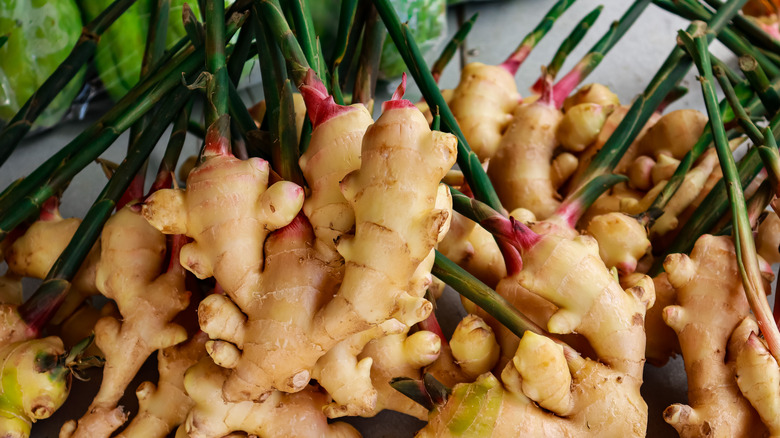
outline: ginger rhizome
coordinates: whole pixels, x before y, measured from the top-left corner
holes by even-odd
[[[688,377],[688,405],[676,404],[669,407],[664,411],[664,419],[676,429],[681,437],[720,436],[761,436],[765,434],[765,429],[756,412],[739,391],[735,371],[734,354],[728,354],[728,340],[737,327],[749,313],[750,309],[741,284],[734,245],[729,237],[704,235],[698,239],[690,256],[679,254],[668,255],[664,263],[669,281],[676,291],[676,304],[663,309],[664,320],[677,333]]]
[[[144,382],[135,390],[139,401],[139,412],[122,432],[116,438],[165,438],[182,423],[195,403],[186,392],[184,386],[184,373],[206,355],[205,343],[208,337],[202,331],[186,342],[159,350],[157,357],[158,362],[159,378],[157,385],[151,382]]]
[[[512,120],[512,112],[519,103],[520,98],[514,78],[514,71],[510,71],[503,65],[489,65],[477,62],[473,62],[466,65],[461,72],[461,79],[454,91],[449,105],[469,145],[482,161],[491,158],[496,153],[502,136]]]
[[[317,240],[317,245],[326,260],[340,259],[335,249],[335,243],[340,236],[348,232],[354,225],[354,213],[341,192],[339,182],[349,173],[360,168],[360,153],[363,136],[368,126],[374,122],[365,106],[358,104],[348,107],[336,105],[311,70],[307,80],[313,84],[301,87],[310,114],[314,121],[312,135],[308,149],[302,155],[299,162],[305,178],[312,192],[304,203],[303,210],[313,227]]]
[[[503,384],[491,374],[482,374],[475,383],[455,385],[447,403],[434,409],[427,425],[417,436],[551,436],[644,436],[646,432],[647,408],[639,392],[644,358],[644,335],[642,323],[646,309],[652,305],[654,297],[652,282],[647,277],[637,286],[624,291],[614,281],[605,267],[596,268],[597,250],[594,243],[587,244],[588,238],[567,240],[556,237],[545,237],[535,245],[539,254],[546,254],[552,263],[540,266],[535,262],[523,269],[539,279],[533,284],[552,302],[560,307],[548,324],[549,329],[561,332],[575,330],[590,341],[598,361],[581,357],[569,347],[564,348],[546,338],[527,331],[520,341],[514,356],[501,373]],[[583,291],[577,287],[561,287],[559,267],[577,259],[575,253],[593,261],[588,280],[594,284],[582,294],[589,305],[573,297],[568,291]]]
[[[55,336],[12,343],[0,348],[0,359],[2,363],[2,380],[0,384],[0,436],[12,438],[25,438],[30,436],[32,423],[49,417],[64,404],[69,393],[71,384],[71,372],[62,359],[65,355],[65,350],[61,340]]]
[[[322,438],[359,437],[359,433],[352,427],[344,423],[329,423],[321,409],[327,402],[327,395],[312,387],[306,387],[298,392],[289,394],[278,391],[271,392],[258,401],[250,401],[226,402],[222,396],[222,390],[230,370],[215,365],[207,356],[185,373],[184,384],[187,393],[195,403],[195,407],[191,409],[184,424],[179,427],[176,437],[203,438],[223,437],[234,431],[242,431],[261,438],[284,438],[293,437]]]
[[[96,342],[106,359],[100,390],[92,402],[87,412],[78,422],[71,421],[62,426],[60,437],[107,437],[126,421],[127,415],[117,405],[126,388],[146,360],[154,351],[172,346],[187,339],[187,334],[183,327],[171,322],[177,314],[188,306],[190,295],[184,284],[185,272],[177,260],[183,237],[177,235],[178,244],[173,245],[171,261],[166,271],[166,237],[143,218],[137,205],[130,205],[119,211],[106,222],[101,235],[101,254],[96,273],[96,285],[103,295],[114,300],[122,316],[121,320],[111,317],[102,318],[95,326]]]

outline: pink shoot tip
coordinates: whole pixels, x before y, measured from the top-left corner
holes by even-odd
[[[336,104],[333,98],[328,92],[322,81],[318,78],[313,70],[308,69],[304,83],[299,89],[304,99],[313,128],[338,115],[351,110],[351,107]]]
[[[414,104],[411,101],[403,99],[406,90],[407,80],[407,76],[405,72],[402,74],[402,78],[401,82],[393,94],[390,100],[383,103],[382,106],[382,110],[385,111],[391,109],[415,108]]]

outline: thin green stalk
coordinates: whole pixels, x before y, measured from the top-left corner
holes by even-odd
[[[289,7],[294,22],[297,39],[309,65],[313,68],[319,78],[327,85],[329,85],[327,78],[327,69],[317,41],[317,37],[314,28],[311,14],[311,10],[308,4],[308,0],[288,0],[284,3]],[[279,4],[278,0],[272,0],[276,6]]]
[[[582,216],[599,197],[616,184],[629,180],[626,176],[617,174],[600,175],[592,180],[587,184],[581,187],[570,196],[566,198],[556,210],[555,215],[564,220],[571,228],[575,228],[576,224]]]
[[[100,36],[113,22],[133,4],[135,0],[116,0],[110,5],[98,16],[84,27],[78,41],[67,57],[27,101],[0,132],[0,167],[7,160],[24,136],[28,133],[36,119],[59,93],[73,78],[87,61],[92,58],[95,52]]]
[[[552,7],[532,31],[524,37],[513,53],[501,64],[505,69],[514,75],[520,66],[535,47],[549,31],[557,19],[573,4],[575,0],[558,0]]]
[[[524,315],[503,297],[472,275],[440,253],[436,251],[434,265],[432,269],[432,274],[447,284],[460,294],[480,307],[519,337],[523,337],[524,331],[529,330],[537,334],[549,336],[546,331]]]
[[[692,66],[692,59],[687,54],[684,49],[676,45],[644,91],[634,102],[624,118],[604,146],[595,156],[584,173],[575,183],[574,187],[578,187],[584,184],[596,176],[610,172],[618,162],[647,121],[667,94],[684,76]],[[730,0],[712,19],[706,26],[699,22],[694,22],[688,27],[687,31],[694,34],[707,31],[708,40],[718,34],[725,25],[747,0]]]
[[[293,87],[291,81],[285,78],[281,88],[277,131],[278,133],[280,154],[279,155],[279,173],[283,179],[294,182],[302,187],[305,183],[304,178],[300,167],[298,163],[300,157],[293,97]]]
[[[194,101],[191,97],[179,112],[175,120],[164,155],[159,165],[155,180],[151,188],[151,192],[171,187],[175,177],[174,173],[185,141]]]
[[[775,65],[779,67],[780,67],[780,55],[777,54],[767,50],[761,48],[757,48],[757,50],[773,63]]]
[[[733,86],[746,81],[739,75],[727,64],[715,56],[711,54],[711,60],[714,68],[716,67],[721,69]]]
[[[771,61],[730,26],[726,26],[718,34],[718,39],[730,50],[739,56],[750,55],[757,59],[769,76],[774,77],[780,74],[780,69]],[[656,4],[669,11],[689,20],[694,20],[709,21],[713,16],[712,12],[696,1],[684,0],[653,0]],[[720,8],[717,13],[724,9]]]
[[[764,132],[765,144],[757,145],[758,153],[767,171],[768,177],[774,189],[775,195],[780,194],[780,156],[775,138],[769,128],[765,128]]]
[[[455,54],[460,46],[465,42],[466,38],[470,32],[478,17],[479,13],[475,13],[459,28],[442,51],[440,55],[434,63],[432,69],[432,73],[434,80],[439,81],[442,73],[447,65]]]
[[[9,35],[5,34],[7,35],[0,35],[0,48],[2,48],[7,41],[9,37]]]
[[[411,32],[407,26],[402,26],[398,17],[391,3],[387,0],[372,0],[397,48],[426,101],[432,107],[438,107],[444,126],[458,138],[458,153],[457,162],[476,198],[484,202],[500,213],[505,212],[492,185],[485,172],[477,155],[471,150],[450,109],[440,92],[439,88],[422,56]]]
[[[734,232],[733,236],[740,273],[744,289],[751,308],[758,321],[761,332],[764,336],[769,350],[778,362],[780,362],[780,334],[767,301],[752,234],[752,230],[747,215],[745,201],[733,155],[730,150],[718,107],[717,96],[714,87],[706,36],[698,35],[693,39],[688,33],[680,32],[680,39],[694,58],[701,76],[700,81],[711,123],[715,144],[724,178],[728,182],[727,187],[731,209]]]
[[[345,51],[344,58],[337,72],[331,72],[332,75],[337,76],[338,82],[332,80],[335,89],[336,82],[341,89],[346,89],[346,81],[350,76],[352,69],[356,67],[358,49],[360,49],[363,40],[362,36],[364,31],[366,22],[373,7],[370,1],[362,0],[358,4],[353,27],[350,32]]]
[[[182,11],[182,15],[183,25],[188,38],[196,48],[200,48],[205,40],[205,30],[188,3],[184,3]]]
[[[380,19],[375,7],[371,5],[364,27],[364,34],[361,51],[359,57],[352,98],[352,103],[362,103],[368,108],[369,112],[373,114],[376,87],[383,44],[386,37],[386,30]]]
[[[268,28],[281,49],[285,59],[288,64],[288,71],[291,78],[297,87],[301,86],[305,80],[306,74],[310,67],[309,62],[296,38],[289,26],[278,0],[255,0],[256,11],[262,19],[264,27]]]
[[[777,90],[773,88],[771,82],[758,62],[752,56],[746,55],[739,58],[739,66],[753,89],[755,90],[764,106],[770,116],[776,113],[780,108],[780,94]]]
[[[70,288],[70,281],[76,273],[99,236],[103,226],[110,216],[118,201],[153,149],[164,132],[174,115],[178,113],[189,98],[190,91],[185,87],[179,87],[160,107],[152,121],[107,184],[84,218],[70,242],[52,267],[41,285],[31,297],[18,308],[19,313],[28,326],[40,328],[55,314]]]
[[[226,64],[225,48],[226,44],[226,33],[224,17],[225,9],[224,0],[206,0],[206,67],[212,77],[207,86],[208,103],[206,107],[206,125],[211,125],[221,116],[228,113],[229,89],[229,79]],[[223,134],[230,138],[229,131]]]
[[[755,45],[772,51],[777,54],[780,54],[780,43],[774,38],[766,32],[752,20],[745,16],[741,15],[736,15],[733,20],[734,25],[737,30]],[[716,10],[720,8],[723,3],[719,0],[704,0]]]
[[[547,73],[551,75],[554,80],[558,72],[570,53],[575,48],[590,29],[599,16],[603,9],[603,5],[599,5],[582,19],[574,28],[572,31],[561,44],[547,67]]]
[[[278,134],[277,129],[279,125],[280,91],[282,90],[278,87],[287,79],[284,67],[284,59],[280,59],[280,54],[277,46],[271,37],[269,29],[260,22],[260,16],[256,7],[253,10],[255,38],[262,79],[262,84],[266,106],[266,111],[265,118],[268,122],[268,126],[273,134],[278,138]]]
[[[227,62],[227,66],[228,76],[232,84],[237,88],[245,65],[250,58],[250,53],[254,38],[254,32],[252,24],[253,20],[250,16],[244,24],[239,32],[237,41],[231,54]]]
[[[334,97],[339,105],[343,105],[344,103],[339,82],[339,68],[344,59],[350,38],[352,32],[360,32],[363,25],[355,22],[358,6],[358,0],[342,0],[340,9],[338,31],[334,47],[332,59],[330,63],[331,69],[331,84],[330,88],[333,92]]]
[[[556,104],[560,107],[569,90],[573,90],[579,84],[598,66],[604,57],[626,33],[635,22],[649,4],[651,0],[635,0],[622,16],[619,21],[614,22],[609,29],[569,73],[568,73],[555,85],[554,94]]]
[[[187,131],[199,138],[205,139],[205,128],[202,124],[195,120],[189,120],[187,126]]]
[[[36,212],[40,203],[32,210],[22,214],[16,206],[23,200],[41,202],[49,197],[43,197],[39,188],[57,170],[64,167],[81,166],[74,169],[72,176],[96,158],[123,132],[175,88],[181,84],[183,73],[188,76],[196,75],[203,67],[204,59],[204,50],[191,48],[177,55],[147,79],[140,82],[127,93],[117,104],[95,123],[47,160],[0,200],[0,241],[13,228]],[[229,22],[229,34],[232,35],[240,25],[243,19],[243,15],[233,15]],[[78,157],[78,165],[70,164],[71,157]],[[68,178],[55,182],[60,185],[67,184]]]
[[[763,144],[765,140],[763,135],[757,126],[753,122],[750,116],[745,108],[727,76],[723,70],[716,66],[712,70],[719,82],[736,120],[742,129],[755,144]],[[743,98],[747,98],[748,94],[744,93]],[[723,112],[721,108],[720,116],[722,117]]]

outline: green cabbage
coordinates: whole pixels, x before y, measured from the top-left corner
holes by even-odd
[[[8,35],[8,40],[0,49],[0,120],[10,120],[39,87],[68,55],[79,39],[82,26],[81,16],[75,2],[71,0],[0,0],[0,35]],[[58,95],[36,121],[36,126],[49,127],[60,120],[79,91],[84,77],[83,68]]]

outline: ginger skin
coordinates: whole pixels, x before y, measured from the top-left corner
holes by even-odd
[[[584,293],[594,300],[586,315],[575,329],[590,341],[599,360],[584,359],[571,350],[567,351],[545,338],[527,332],[520,341],[515,355],[502,372],[503,385],[491,374],[483,374],[474,383],[456,385],[447,403],[431,412],[428,425],[416,436],[420,437],[473,436],[487,437],[524,436],[555,437],[642,437],[646,434],[647,408],[639,392],[642,376],[644,341],[642,322],[647,307],[652,305],[654,298],[652,282],[646,277],[640,284],[626,291],[612,285],[591,289]],[[567,314],[576,310],[563,288],[551,291],[546,295]],[[549,270],[560,264],[561,253],[554,253]],[[598,275],[606,280],[609,275],[605,268],[601,268]],[[596,248],[589,248],[587,257],[596,257]],[[557,276],[552,272],[547,273],[554,283]],[[544,274],[537,269],[532,269],[537,276]],[[582,292],[579,287],[565,288]],[[548,326],[557,324],[552,319]]]
[[[466,65],[461,72],[461,79],[454,91],[449,105],[471,148],[478,156],[481,161],[485,161],[495,155],[503,134],[512,119],[512,113],[520,100],[513,74],[503,67],[473,62]]]
[[[187,436],[191,438],[219,438],[235,431],[243,431],[261,438],[302,438],[306,437],[317,438],[359,437],[358,432],[345,423],[328,423],[321,409],[327,402],[327,396],[311,387],[306,388],[296,393],[290,394],[274,391],[270,393],[260,401],[227,402],[222,398],[222,389],[230,371],[214,364],[210,358],[204,358],[185,373],[184,384],[187,392],[195,403],[195,407],[188,413],[185,423],[178,429],[177,436]]]
[[[676,291],[676,305],[666,307],[663,312],[665,321],[678,335],[689,383],[688,405],[676,404],[669,407],[664,411],[664,419],[677,430],[681,437],[756,437],[765,435],[765,429],[756,412],[739,392],[734,372],[734,360],[726,357],[728,340],[738,325],[749,314],[749,306],[742,287],[734,247],[730,237],[704,235],[698,239],[690,256],[682,254],[668,255],[664,265],[669,281]]]
[[[187,394],[184,387],[184,378],[186,370],[197,363],[202,357],[206,356],[205,344],[207,337],[202,331],[185,343],[181,343],[158,351],[158,362],[159,380],[157,385],[147,381],[142,383],[135,391],[139,401],[139,412],[117,438],[165,438],[179,425],[184,422],[189,411],[195,404]]]
[[[63,425],[59,438],[76,437],[109,437],[128,417],[117,405],[126,388],[150,354],[157,350],[169,347],[185,340],[187,336],[185,329],[171,321],[179,312],[188,306],[190,295],[184,284],[185,273],[175,256],[167,272],[162,273],[166,250],[166,237],[146,222],[133,205],[122,209],[108,220],[101,235],[101,256],[97,267],[96,284],[101,293],[115,301],[122,316],[121,321],[112,317],[105,317],[99,320],[95,327],[96,343],[106,358],[100,390],[83,417],[76,423],[71,421]]]

